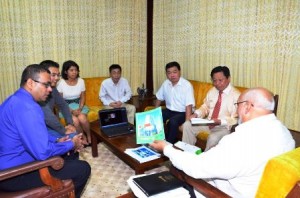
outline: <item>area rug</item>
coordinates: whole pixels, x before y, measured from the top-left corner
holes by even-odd
[[[85,160],[90,164],[92,168],[92,172],[88,182],[81,197],[84,198],[94,198],[98,197],[113,198],[127,193],[130,189],[127,183],[127,179],[131,176],[135,174],[134,170],[117,157],[109,150],[105,144],[99,142],[98,147],[98,157],[93,158],[91,152],[91,147],[87,147],[84,151],[80,153],[80,159]],[[146,171],[145,173],[160,172],[168,169],[170,163],[168,162],[163,163],[157,168]]]

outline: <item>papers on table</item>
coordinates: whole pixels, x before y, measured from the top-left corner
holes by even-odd
[[[142,163],[156,159],[160,158],[161,155],[158,153],[145,146],[139,146],[141,147],[133,148],[129,148],[125,150],[125,153],[137,160],[141,163]]]
[[[214,120],[211,120],[199,118],[191,118],[191,123],[194,124],[213,124],[214,122]]]
[[[150,198],[185,198],[189,198],[190,197],[189,193],[185,188],[181,187],[179,188],[178,188],[161,193],[154,195],[150,196]],[[130,177],[127,181],[128,184],[134,194],[139,198],[147,198],[146,194],[144,194],[140,188],[133,182],[133,178],[135,178],[147,175],[148,174],[143,174],[139,175],[135,175]],[[154,183],[153,185],[155,185]]]

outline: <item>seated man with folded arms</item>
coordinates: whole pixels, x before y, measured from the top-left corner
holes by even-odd
[[[214,87],[209,90],[204,101],[203,105],[192,114],[189,119],[198,117],[201,118],[206,118],[214,121],[214,125],[192,125],[190,120],[186,121],[183,126],[183,134],[182,141],[194,145],[196,142],[196,137],[200,131],[204,131],[209,133],[205,151],[216,145],[223,136],[230,133],[231,126],[237,123],[237,118],[236,107],[234,104],[237,100],[240,94],[240,92],[230,84],[230,71],[228,67],[224,66],[216,66],[211,72],[211,77]]]
[[[41,105],[41,106],[44,113],[46,125],[48,129],[48,131],[59,138],[64,136],[68,134],[76,132],[76,128],[74,127],[71,113],[69,109],[68,105],[59,93],[56,87],[57,83],[60,79],[59,64],[51,60],[44,60],[39,64],[50,71],[50,79],[52,91],[49,95],[46,101],[42,101],[38,103]],[[60,122],[58,118],[54,113],[54,110],[53,112],[55,106],[61,111],[66,121],[66,126],[64,127]]]
[[[128,121],[132,124],[134,124],[134,120],[136,109],[134,105],[129,104],[125,103],[131,98],[132,93],[131,89],[127,80],[121,76],[122,74],[122,69],[120,65],[116,64],[112,64],[109,68],[110,78],[104,80],[101,85],[99,92],[99,98],[105,106],[105,108],[111,109],[112,108],[116,108],[125,107],[127,112]]]
[[[156,141],[150,145],[158,151],[163,151],[164,155],[168,157],[174,166],[194,178],[200,178],[205,180],[219,189],[232,197],[255,197],[256,192],[265,166],[269,159],[289,151],[295,148],[295,142],[291,135],[289,130],[281,123],[273,113],[275,104],[273,94],[268,90],[264,88],[254,88],[244,91],[240,96],[236,104],[238,109],[238,113],[240,124],[236,127],[235,132],[223,137],[216,146],[205,152],[199,155],[192,154],[175,149],[172,144],[168,144],[164,141]],[[202,196],[196,191],[197,197]]]
[[[155,107],[160,106],[162,101],[165,101],[166,105],[166,109],[162,110],[163,121],[165,124],[168,119],[167,125],[166,140],[174,144],[177,140],[177,135],[179,126],[189,119],[192,113],[192,109],[195,105],[195,103],[193,87],[189,81],[181,77],[181,70],[180,66],[178,62],[171,62],[166,64],[165,69],[166,74],[167,78],[163,83],[156,94],[157,99],[155,103]]]
[[[78,134],[71,139],[67,137],[63,137],[59,139],[48,132],[44,118],[44,114],[38,102],[45,101],[52,90],[49,70],[37,64],[26,66],[22,74],[20,88],[12,95],[3,102],[0,107],[0,170],[4,170],[27,163],[40,160],[45,160],[51,157],[65,154],[72,150],[79,151],[83,148],[82,134]],[[75,195],[79,198],[91,173],[91,167],[86,161],[71,159],[66,159],[63,168],[57,171],[49,167],[50,174],[59,179],[72,179],[75,187]],[[20,191],[42,186],[44,185],[40,178],[38,170],[30,173],[21,175],[13,178],[1,181],[0,186],[1,191]]]

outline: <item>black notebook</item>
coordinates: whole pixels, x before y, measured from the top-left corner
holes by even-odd
[[[150,196],[178,188],[183,186],[183,182],[174,176],[168,171],[164,171],[164,172],[157,173],[144,176],[136,178],[133,178],[133,182],[144,192],[146,196]]]

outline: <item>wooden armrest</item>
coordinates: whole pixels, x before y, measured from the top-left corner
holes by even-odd
[[[51,166],[53,169],[58,170],[62,168],[64,164],[64,160],[60,157],[56,156],[43,161],[37,161],[28,163],[18,166],[4,170],[0,171],[0,181],[16,176],[21,175],[25,173],[31,172],[35,170],[39,170],[39,169]]]
[[[300,198],[300,182],[299,180],[288,194],[286,197],[287,198]]]
[[[170,171],[174,176],[194,187],[195,191],[196,190],[206,197],[211,198],[216,198],[214,197],[223,198],[230,198],[230,196],[208,183],[201,179],[196,179],[192,177],[189,176],[182,171],[178,169],[173,166],[171,166]]]

